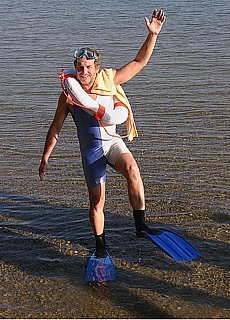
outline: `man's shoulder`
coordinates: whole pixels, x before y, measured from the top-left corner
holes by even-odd
[[[116,70],[112,68],[104,68],[100,70],[99,74],[104,74],[108,77],[109,77],[113,78],[116,72]]]
[[[91,92],[94,93],[102,95],[113,95],[117,93],[116,88],[114,82],[114,72],[112,68],[104,68],[98,73],[94,82]]]

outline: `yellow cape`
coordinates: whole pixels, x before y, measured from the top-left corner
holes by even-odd
[[[138,135],[131,108],[129,101],[124,92],[124,91],[120,85],[115,85],[113,79],[113,69],[102,69],[97,75],[92,89],[91,92],[96,94],[103,95],[115,95],[117,99],[123,103],[129,110],[130,115],[128,116],[131,118],[126,120],[126,125],[128,136],[128,140],[131,141],[133,140],[133,137],[138,137]]]

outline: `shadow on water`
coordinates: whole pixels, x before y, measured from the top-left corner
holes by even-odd
[[[84,272],[87,260],[94,245],[94,241],[88,220],[88,210],[77,208],[57,207],[35,199],[28,197],[1,192],[0,197],[4,199],[0,205],[2,222],[0,238],[1,242],[0,249],[2,261],[16,267],[30,275],[61,279],[65,279],[84,290],[88,290],[89,286],[84,281]],[[133,225],[129,218],[112,215],[107,213],[108,227],[108,239],[111,246],[111,254],[117,266],[117,281],[106,288],[104,294],[114,305],[142,318],[172,318],[172,316],[158,307],[151,305],[146,298],[135,293],[138,288],[146,291],[150,294],[155,293],[169,296],[170,298],[177,297],[188,302],[192,301],[197,302],[201,305],[211,304],[215,307],[227,307],[228,303],[227,299],[218,297],[213,294],[208,294],[201,290],[185,284],[179,284],[157,278],[157,274],[142,271],[152,269],[173,272],[181,272],[186,273],[192,266],[185,264],[178,264],[170,261],[148,242],[144,250],[144,242],[137,243],[133,234]],[[220,248],[225,244],[215,242],[215,248]],[[221,251],[215,262],[217,264],[221,255]],[[155,258],[149,258],[154,252]],[[115,233],[116,229],[121,231]],[[104,290],[98,289],[100,293]]]

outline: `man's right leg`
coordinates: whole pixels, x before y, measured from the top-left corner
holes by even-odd
[[[96,241],[96,256],[99,257],[103,257],[106,255],[106,251],[105,247],[106,245],[105,241],[104,224],[104,212],[103,212],[105,200],[105,183],[103,183],[95,187],[87,189],[89,190],[90,209],[89,214],[92,229],[94,233]]]
[[[104,229],[104,212],[103,212],[105,200],[105,183],[103,183],[99,185],[99,186],[91,188],[88,189],[89,193],[90,206],[89,215],[92,228],[95,235],[99,235],[103,233]]]

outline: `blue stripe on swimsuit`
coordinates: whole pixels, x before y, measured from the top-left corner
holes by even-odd
[[[108,162],[104,154],[102,143],[103,141],[101,132],[101,128],[99,122],[93,117],[80,108],[75,106],[74,109],[73,119],[77,127],[79,141],[82,159],[84,173],[88,187],[95,187],[106,181],[106,166]]]

